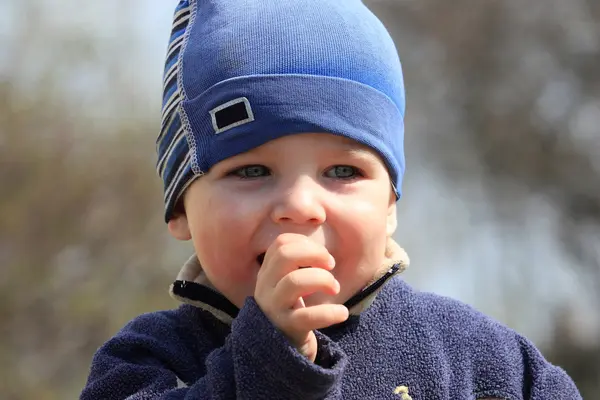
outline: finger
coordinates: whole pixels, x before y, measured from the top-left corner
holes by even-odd
[[[332,295],[338,294],[340,289],[340,284],[330,272],[319,268],[303,268],[292,271],[281,279],[277,284],[274,290],[272,300],[279,308],[284,309],[292,308],[300,298],[320,291]]]
[[[310,331],[327,327],[346,321],[348,319],[349,313],[348,309],[344,306],[339,304],[322,304],[314,306],[302,308],[290,311],[286,318],[286,324],[294,331],[300,334]]]
[[[304,308],[305,307],[305,303],[303,298],[301,297],[299,297],[296,301],[292,307],[292,309]]]
[[[260,271],[261,275],[267,275],[272,284],[275,284],[285,276],[294,270],[303,267],[307,267],[320,268],[330,270],[334,268],[336,262],[324,246],[309,240],[305,238],[304,240],[298,240],[294,242],[284,244],[278,247],[272,245],[267,251]]]

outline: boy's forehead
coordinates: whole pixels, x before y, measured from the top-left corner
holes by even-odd
[[[366,145],[347,137],[331,133],[317,132],[319,133],[296,133],[270,140],[262,145],[250,150],[250,152],[255,151],[259,152],[276,150],[284,146],[288,146],[291,148],[300,144],[312,146],[313,150],[330,150],[369,155],[375,155],[378,153]]]

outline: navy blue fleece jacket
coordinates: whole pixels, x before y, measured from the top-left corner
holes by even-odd
[[[575,385],[562,369],[548,363],[530,341],[460,302],[447,298],[414,290],[399,277],[393,269],[373,285],[378,292],[373,302],[357,315],[352,315],[347,322],[317,332],[319,346],[317,360],[313,364],[296,351],[266,317],[251,297],[239,310],[211,288],[193,282],[177,281],[174,286],[175,295],[197,305],[185,304],[174,310],[151,313],[136,318],[99,349],[94,357],[88,382],[81,395],[81,399],[355,399],[412,399],[416,400],[497,398],[501,399],[562,400],[581,399]],[[354,297],[354,305],[369,295],[367,290]]]

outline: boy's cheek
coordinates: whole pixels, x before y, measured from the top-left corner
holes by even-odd
[[[398,223],[397,218],[397,210],[395,202],[394,204],[390,205],[389,209],[388,210],[388,214],[386,220],[386,233],[388,237],[391,237],[395,232],[397,228]]]

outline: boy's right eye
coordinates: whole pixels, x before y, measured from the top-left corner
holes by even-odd
[[[244,179],[249,179],[262,177],[271,175],[268,168],[262,165],[249,165],[242,167],[238,168],[228,173],[228,176],[233,176],[238,177]]]

